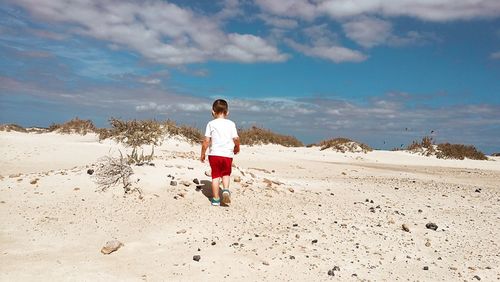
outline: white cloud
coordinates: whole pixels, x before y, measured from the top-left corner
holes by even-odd
[[[311,2],[307,0],[275,0],[271,1],[267,0],[255,0],[258,6],[260,6],[262,10],[273,14],[278,15],[289,17],[296,17],[310,20],[316,17],[318,13],[318,8],[316,4]]]
[[[275,0],[271,1],[263,0],[256,0],[257,5],[265,12],[281,16],[296,17],[311,20],[326,15],[336,19],[344,19],[349,17],[365,15],[377,15],[393,17],[403,16],[407,16],[429,21],[443,21],[498,17],[500,14],[500,1],[496,0],[441,0],[437,1],[421,0],[336,0],[313,1],[309,0]]]
[[[361,62],[369,58],[364,54],[358,51],[346,48],[341,46],[329,45],[322,45],[310,46],[298,43],[292,40],[286,40],[287,43],[294,49],[308,56],[331,60],[336,63],[349,62]]]
[[[375,18],[367,17],[361,17],[361,18],[347,22],[342,25],[344,31],[347,37],[356,42],[360,45],[364,47],[371,47],[385,43],[391,35],[392,31],[392,26],[390,22],[383,20]]]
[[[491,53],[490,58],[492,59],[496,59],[494,60],[500,59],[500,51],[495,52]]]
[[[266,14],[261,14],[257,16],[268,25],[279,28],[286,29],[292,29],[297,27],[298,26],[298,22],[297,21],[293,19],[277,17]]]
[[[153,2],[149,1],[136,3],[120,1],[77,0],[20,0],[13,3],[23,7],[39,18],[47,21],[68,23],[75,31],[88,36],[110,42],[115,48],[119,46],[136,51],[151,61],[171,65],[176,65],[203,62],[211,60],[237,61],[250,63],[262,61],[269,62],[276,62],[286,60],[287,56],[283,54],[275,47],[256,35],[231,33],[227,34],[222,31],[216,15],[212,18],[192,11],[167,2]],[[232,1],[227,1],[226,10],[227,16],[234,15],[237,4]]]

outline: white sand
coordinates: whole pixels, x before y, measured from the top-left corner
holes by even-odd
[[[156,150],[155,166],[134,167],[134,186],[145,191],[142,200],[135,194],[124,196],[122,187],[117,186],[101,193],[86,170],[96,167],[97,159],[110,153],[116,156],[123,146],[107,141],[101,143],[93,136],[0,132],[0,274],[1,281],[116,281],[262,281],[290,280],[295,281],[361,280],[382,281],[408,280],[433,281],[473,281],[476,274],[483,281],[500,280],[500,161],[443,160],[399,152],[377,151],[369,153],[345,154],[314,148],[287,148],[272,145],[247,147],[236,157],[233,175],[242,176],[242,183],[232,183],[233,203],[229,208],[209,206],[209,186],[198,192],[193,185],[170,186],[169,174],[178,181],[209,180],[204,174],[209,165],[197,161],[199,148],[177,139],[169,139]],[[125,245],[111,255],[100,254],[101,247],[113,238]],[[438,224],[437,232],[424,227],[429,221]],[[326,273],[335,266],[340,268],[333,277]],[[410,233],[401,230],[402,224],[408,224]],[[193,260],[194,255],[201,255],[199,263]],[[281,183],[268,185],[265,179]]]

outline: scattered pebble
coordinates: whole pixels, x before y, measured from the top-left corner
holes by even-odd
[[[88,169],[87,172],[88,175],[93,175],[94,171],[93,169]]]
[[[171,187],[172,186],[177,186],[177,182],[173,180],[170,182]]]
[[[438,226],[434,223],[427,223],[426,226],[427,229],[431,229],[435,231],[437,230]]]
[[[201,258],[201,256],[199,255],[194,255],[193,258],[193,260],[199,262]]]
[[[101,248],[101,253],[106,254],[106,255],[112,253],[116,251],[121,247],[125,245],[121,242],[117,240],[113,240],[111,241],[106,242],[105,246]]]
[[[408,224],[402,224],[402,230],[404,230],[406,232],[410,232],[410,230],[408,226],[406,225]]]

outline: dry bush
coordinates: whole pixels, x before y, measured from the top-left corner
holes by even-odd
[[[299,147],[304,146],[303,143],[296,138],[292,136],[283,135],[275,133],[267,129],[254,126],[247,129],[239,129],[238,132],[241,144],[246,145],[274,144],[276,144],[288,147]]]
[[[123,157],[123,156],[120,152],[120,157],[114,157],[106,156],[100,159],[98,167],[94,174],[94,181],[98,186],[101,191],[105,191],[112,186],[121,183],[126,194],[132,191],[131,187],[130,176],[134,173],[131,167]]]
[[[164,134],[160,123],[154,120],[135,120],[125,121],[114,118],[110,118],[110,123],[112,127],[111,129],[99,129],[99,139],[102,140],[107,138],[111,138],[117,141],[123,143],[127,146],[132,148],[132,153],[128,157],[128,163],[142,164],[146,162],[150,162],[153,158],[154,152],[154,147],[160,144]],[[152,145],[152,150],[150,155],[144,156],[144,152],[142,148],[143,145]],[[141,155],[139,155],[139,149],[142,150]]]
[[[437,149],[436,157],[446,159],[458,159],[462,160],[465,158],[476,160],[487,160],[487,157],[481,152],[477,150],[474,146],[470,145],[444,143],[437,145]]]
[[[200,130],[194,127],[193,127],[186,125],[176,125],[175,121],[168,120],[163,122],[164,129],[166,133],[170,136],[181,136],[186,138],[189,142],[196,143],[200,143],[203,139],[204,136]]]
[[[434,141],[432,137],[428,136],[424,136],[420,142],[416,141],[414,141],[409,145],[408,145],[406,149],[412,152],[420,153],[425,155],[428,156],[432,155],[436,152],[435,150]]]
[[[77,117],[75,118],[62,124],[57,124],[53,123],[53,124],[49,126],[48,130],[51,132],[55,131],[59,133],[67,134],[74,133],[85,135],[88,133],[96,132],[96,128],[91,120],[82,120]]]
[[[25,133],[29,132],[26,129],[19,125],[15,124],[3,124],[1,125],[0,126],[0,131],[4,131],[8,132],[12,131]]]
[[[335,138],[319,142],[317,145],[321,147],[320,151],[321,150],[325,150],[329,148],[333,148],[335,150],[343,153],[348,152],[362,152],[366,153],[373,150],[371,147],[363,143],[352,140],[348,138],[340,137],[339,138]]]

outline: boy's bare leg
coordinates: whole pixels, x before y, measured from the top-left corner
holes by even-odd
[[[220,178],[215,178],[213,179],[212,180],[212,194],[214,199],[219,199],[219,188]]]
[[[222,178],[222,182],[224,189],[228,189],[229,187],[230,180],[230,176],[223,176]]]
[[[230,176],[223,176],[222,178],[222,182],[224,189],[222,195],[222,203],[226,205],[227,205],[231,202],[230,197],[229,191],[227,189],[229,188]]]

